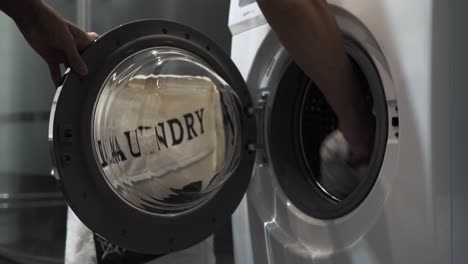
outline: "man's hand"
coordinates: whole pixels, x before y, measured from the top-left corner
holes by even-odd
[[[366,106],[360,83],[346,54],[341,37],[341,32],[327,1],[323,0],[257,0],[266,18],[289,53],[306,74],[314,81],[338,117],[339,121],[339,128],[350,145],[353,161],[357,163],[365,163],[369,161],[372,153],[375,130],[375,119]]]
[[[52,8],[41,0],[17,0],[15,1],[4,1],[10,3],[4,3],[0,4],[0,8],[14,20],[25,38],[31,46],[47,63],[53,80],[56,86],[60,85],[61,77],[60,64],[64,64],[69,66],[76,72],[81,75],[86,75],[88,70],[86,65],[80,56],[79,52],[85,49],[92,41],[99,36],[95,33],[86,33],[78,27],[65,19]]]

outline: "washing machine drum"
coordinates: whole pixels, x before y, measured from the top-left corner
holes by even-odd
[[[58,178],[71,208],[90,229],[115,244],[137,252],[153,254],[162,254],[186,248],[205,239],[229,218],[239,203],[248,185],[255,156],[247,147],[255,141],[255,119],[244,113],[252,106],[245,83],[232,61],[218,46],[201,34],[187,27],[172,22],[151,20],[134,22],[117,28],[99,38],[82,55],[89,68],[89,74],[83,78],[72,72],[67,73],[62,86],[58,89],[52,110],[49,133],[53,160]]]

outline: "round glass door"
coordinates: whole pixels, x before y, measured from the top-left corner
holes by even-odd
[[[58,89],[52,108],[49,129],[49,138],[56,174],[71,208],[87,227],[113,244],[138,253],[164,254],[190,247],[204,240],[227,221],[240,202],[247,188],[255,160],[255,151],[249,151],[249,145],[256,142],[256,118],[247,111],[253,106],[246,84],[233,62],[219,47],[200,33],[182,25],[166,21],[146,20],[120,26],[97,39],[82,55],[89,69],[89,74],[83,77],[71,72],[67,74],[63,86]]]
[[[171,215],[184,212],[201,204],[212,196],[232,174],[237,165],[240,154],[240,127],[238,110],[239,100],[231,87],[204,62],[189,52],[171,47],[157,47],[144,50],[130,56],[126,59],[111,72],[104,83],[95,107],[93,130],[94,153],[101,169],[110,187],[124,200],[133,207],[146,212],[162,215]]]

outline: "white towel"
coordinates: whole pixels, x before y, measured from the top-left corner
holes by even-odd
[[[94,241],[93,234],[78,218],[70,208],[68,208],[67,231],[65,254],[65,264],[95,264],[97,263],[95,246]]]
[[[320,151],[321,161],[321,173],[319,181],[322,187],[331,195],[341,200],[345,199],[349,195],[351,194],[363,179],[367,173],[367,166],[353,167],[350,163],[350,158],[351,152],[350,145],[344,137],[341,131],[337,130],[328,135],[322,144]]]

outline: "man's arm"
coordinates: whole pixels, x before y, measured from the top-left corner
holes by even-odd
[[[13,19],[25,38],[31,46],[47,63],[55,85],[58,86],[61,79],[61,74],[59,66],[61,63],[69,65],[73,70],[82,75],[87,75],[87,67],[80,56],[79,51],[85,48],[97,37],[97,33],[87,33],[64,18],[42,0],[4,0],[0,2],[0,9]]]
[[[367,110],[359,82],[354,73],[350,62],[346,55],[343,45],[340,32],[334,17],[326,1],[322,0],[258,0],[259,5],[272,28],[277,34],[280,40],[293,58],[304,71],[317,85],[339,118],[339,127],[350,144],[353,152],[358,162],[369,159],[372,151],[374,127],[372,114]]]

